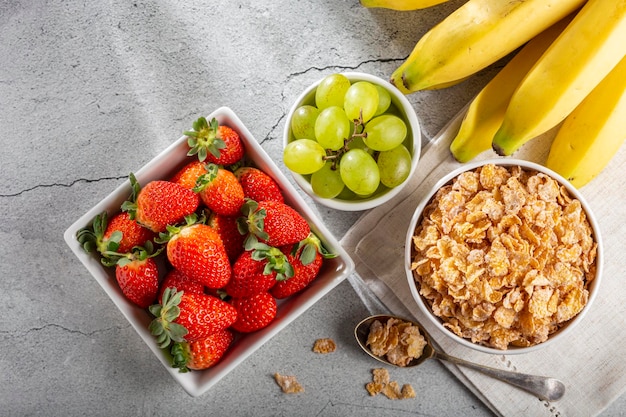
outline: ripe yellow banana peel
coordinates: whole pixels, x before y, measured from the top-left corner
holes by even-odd
[[[422,36],[409,56],[391,75],[390,82],[405,94],[423,90],[435,85],[448,83],[465,78],[481,70],[505,56],[582,6],[586,0],[469,0]]]
[[[450,144],[450,150],[454,158],[460,162],[468,162],[479,154],[492,148],[492,140],[503,120],[510,99],[520,82],[535,63],[571,21],[574,15],[570,15],[549,28],[528,42],[495,76],[478,94],[471,102],[461,124],[457,134]]]
[[[447,0],[360,0],[361,5],[367,8],[382,8],[400,11],[406,11],[422,9],[437,5],[449,1]]]
[[[552,143],[546,163],[546,166],[569,180],[575,187],[580,188],[592,180],[604,169],[626,140],[626,56],[620,62],[576,108],[565,120],[559,129]]]
[[[494,136],[492,146],[498,155],[511,155],[526,142],[548,131],[563,121],[617,64],[626,54],[626,0],[589,0],[577,14],[574,19],[529,72],[512,97],[502,124]]]

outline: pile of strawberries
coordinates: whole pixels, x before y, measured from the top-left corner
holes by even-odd
[[[285,298],[303,290],[318,274],[325,258],[334,257],[323,246],[304,218],[284,201],[282,191],[273,178],[247,161],[244,145],[236,131],[211,119],[199,118],[188,133],[189,161],[170,179],[152,181],[142,186],[130,175],[132,194],[110,219],[105,211],[94,218],[91,226],[78,231],[77,238],[86,252],[98,252],[103,265],[113,268],[121,291],[130,301],[154,315],[150,330],[160,347],[171,352],[174,366],[182,371],[205,369],[217,363],[238,335],[256,331],[269,325],[277,314],[277,299]]]

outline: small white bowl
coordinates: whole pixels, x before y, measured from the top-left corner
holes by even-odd
[[[310,183],[305,176],[292,172],[291,173],[295,181],[314,201],[334,209],[345,211],[361,211],[370,209],[385,203],[398,194],[407,183],[415,171],[419,160],[421,149],[421,131],[419,122],[414,109],[408,99],[395,87],[388,82],[378,77],[369,74],[356,72],[342,73],[353,83],[359,81],[366,81],[383,87],[390,93],[392,105],[397,109],[399,115],[407,125],[407,137],[404,144],[411,153],[412,157],[410,173],[407,179],[397,187],[379,190],[373,195],[366,198],[351,200],[336,198],[329,199],[317,196],[313,191]],[[314,105],[316,88],[322,80],[320,79],[307,88],[298,98],[290,109],[286,119],[283,136],[283,147],[294,139],[291,129],[291,120],[295,111],[302,105]]]
[[[495,354],[520,354],[532,352],[543,348],[565,338],[582,320],[591,307],[596,297],[601,280],[603,267],[603,249],[599,226],[597,220],[583,196],[569,181],[553,171],[539,164],[523,160],[508,158],[492,159],[465,164],[441,178],[423,198],[416,209],[408,227],[405,244],[405,269],[410,289],[419,309],[435,327],[459,344],[484,353]],[[587,303],[581,311],[561,328],[550,335],[546,341],[529,347],[521,347],[511,346],[505,350],[499,349],[478,344],[457,335],[450,330],[443,326],[443,321],[433,313],[431,309],[420,293],[411,270],[414,231],[421,220],[423,210],[439,189],[464,172],[473,170],[488,163],[506,167],[519,166],[527,170],[532,170],[546,174],[565,187],[571,196],[579,200],[590,224],[597,245],[596,260],[596,275],[588,287],[589,295]]]
[[[76,256],[80,260],[172,376],[192,396],[199,396],[205,392],[266,342],[298,317],[351,274],[354,269],[354,263],[332,234],[308,206],[298,192],[283,174],[232,110],[222,106],[206,117],[208,121],[214,118],[238,132],[244,144],[247,156],[252,160],[254,164],[274,178],[282,189],[285,201],[305,217],[313,231],[330,251],[337,254],[337,258],[327,259],[320,273],[310,286],[300,293],[282,300],[278,300],[278,313],[276,319],[267,327],[256,332],[239,336],[218,364],[206,370],[181,373],[170,365],[169,354],[159,348],[147,327],[153,318],[149,312],[134,305],[125,298],[116,282],[114,270],[103,267],[97,255],[85,253],[76,238],[76,231],[88,226],[96,215],[106,210],[110,214],[119,211],[121,203],[127,199],[131,192],[128,180],[71,225],[64,234],[64,239]],[[194,158],[187,156],[188,147],[186,136],[182,136],[161,153],[134,174],[141,185],[150,181],[169,178],[179,169]]]

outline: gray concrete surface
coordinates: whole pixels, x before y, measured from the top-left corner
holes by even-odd
[[[233,109],[270,154],[280,161],[282,128],[289,106],[308,84],[331,72],[356,70],[386,77],[407,57],[418,37],[463,1],[453,1],[427,10],[403,13],[361,8],[356,0],[188,1],[3,0],[0,5],[0,131],[1,149],[0,212],[0,247],[2,310],[0,329],[0,416],[142,416],[146,415],[321,416],[488,416],[489,410],[437,362],[431,360],[418,370],[391,375],[401,382],[412,382],[419,396],[413,401],[394,401],[368,396],[364,388],[374,364],[352,342],[352,326],[368,313],[348,282],[343,283],[201,397],[191,398],[178,386],[64,243],[62,234],[69,225],[183,133],[194,119],[224,105]],[[432,137],[493,75],[497,65],[454,88],[410,95],[427,137]],[[315,209],[339,239],[347,231],[359,213],[343,213],[313,205]],[[271,376],[276,370],[297,375],[307,393],[288,397],[279,391]],[[311,341],[318,337],[333,337],[341,349],[323,358],[310,356]],[[616,416],[626,414],[626,398],[621,398],[601,415]]]

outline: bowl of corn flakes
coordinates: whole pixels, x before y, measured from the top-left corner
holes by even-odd
[[[461,344],[486,353],[505,354],[527,353],[563,339],[583,318],[596,296],[602,273],[602,243],[597,221],[581,193],[561,176],[538,164],[518,159],[501,158],[465,164],[442,178],[424,198],[414,213],[407,232],[405,250],[405,265],[410,288],[418,306],[437,328]]]

